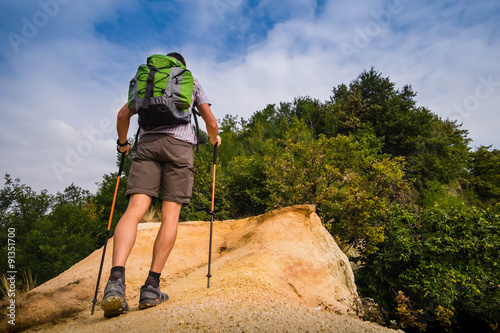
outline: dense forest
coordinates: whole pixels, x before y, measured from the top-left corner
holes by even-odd
[[[391,327],[414,331],[494,331],[500,332],[500,151],[486,145],[473,150],[467,131],[455,122],[441,118],[415,102],[416,94],[408,84],[400,88],[373,68],[363,72],[348,85],[341,84],[333,88],[331,98],[325,102],[309,97],[298,97],[292,101],[267,106],[247,119],[227,115],[219,122],[223,145],[218,149],[215,216],[217,220],[233,219],[257,215],[276,208],[305,203],[315,204],[325,226],[356,267],[355,275],[365,317]],[[16,261],[18,272],[33,278],[39,284],[59,274],[103,245],[117,174],[103,175],[95,195],[73,184],[62,193],[35,192],[6,173],[0,194],[2,253],[7,253],[7,230],[16,229]],[[213,151],[206,134],[202,132],[200,150],[195,156],[196,171],[192,202],[182,210],[181,220],[209,220]],[[124,195],[130,160],[126,159],[114,216],[113,228],[128,204]],[[6,259],[0,262],[2,272],[8,271]],[[19,287],[25,289],[28,282],[24,279]]]

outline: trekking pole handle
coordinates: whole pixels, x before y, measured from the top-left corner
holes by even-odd
[[[217,150],[218,142],[216,142],[214,146],[214,155],[213,162],[214,166],[216,164],[217,154]]]
[[[121,157],[119,169],[118,173],[118,177],[119,175],[120,177],[123,170],[125,158],[126,152],[122,152],[124,153],[121,153]]]

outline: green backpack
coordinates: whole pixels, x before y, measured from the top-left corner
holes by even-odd
[[[169,56],[155,54],[147,58],[147,64],[139,66],[138,70],[134,78],[130,82],[129,88],[128,105],[130,112],[139,114],[139,126],[153,128],[159,126],[168,126],[189,123],[191,116],[189,109],[192,102],[194,79],[192,74],[181,62],[174,58]],[[196,116],[194,121],[197,123]]]

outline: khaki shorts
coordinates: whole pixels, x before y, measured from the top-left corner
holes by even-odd
[[[133,194],[144,194],[154,197],[158,197],[158,191],[161,184],[162,190],[161,200],[176,202],[185,204],[189,203],[192,191],[194,178],[194,169],[193,165],[194,155],[193,149],[191,144],[171,137],[165,134],[147,134],[142,136],[131,159],[132,163],[128,178],[127,191],[126,193],[127,197]]]

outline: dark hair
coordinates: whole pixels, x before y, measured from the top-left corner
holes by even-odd
[[[178,60],[186,67],[187,67],[186,64],[185,60],[182,55],[176,52],[173,52],[166,55],[174,58]]]

